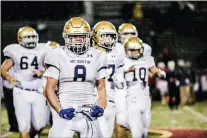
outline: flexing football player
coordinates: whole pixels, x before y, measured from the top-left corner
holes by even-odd
[[[96,24],[93,28],[92,36],[94,43],[94,47],[101,51],[103,51],[107,53],[107,62],[108,66],[107,71],[106,86],[108,103],[106,108],[105,111],[104,116],[99,119],[100,125],[102,132],[104,135],[104,137],[112,137],[113,132],[114,128],[115,115],[116,111],[115,104],[115,92],[116,88],[117,90],[124,89],[125,80],[124,79],[123,72],[124,58],[125,56],[116,49],[116,43],[118,38],[116,29],[113,24],[107,21],[101,21]]]
[[[47,54],[45,58],[45,64],[47,69],[44,75],[47,77],[46,90],[45,94],[50,104],[55,111],[53,123],[52,127],[49,132],[49,137],[53,138],[56,137],[60,138],[63,137],[73,137],[74,133],[78,133],[81,137],[85,138],[88,137],[93,138],[102,137],[97,120],[98,117],[102,116],[107,103],[106,100],[105,79],[106,75],[106,54],[92,47],[90,47],[91,43],[91,30],[89,24],[82,18],[78,17],[74,17],[67,21],[64,27],[63,31],[63,35],[65,42],[65,46],[59,48],[53,49],[51,53]],[[96,103],[95,97],[95,93],[94,92],[96,86],[97,88],[99,97]],[[58,84],[58,92],[56,96],[55,89]]]
[[[29,138],[29,131],[31,127],[31,122],[35,130],[38,131],[45,127],[46,123],[46,110],[47,106],[45,97],[43,95],[39,90],[42,80],[42,75],[44,71],[43,64],[43,58],[48,48],[43,44],[38,44],[39,38],[37,32],[33,28],[29,27],[21,27],[18,32],[17,37],[19,44],[12,44],[7,46],[3,51],[5,56],[7,57],[3,64],[1,68],[1,74],[3,78],[15,86],[13,92],[13,96],[15,111],[18,123],[20,135],[20,138]],[[8,70],[14,67],[15,76],[8,75]]]

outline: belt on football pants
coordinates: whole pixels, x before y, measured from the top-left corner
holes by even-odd
[[[25,88],[18,86],[14,86],[16,87],[23,90],[30,91],[34,91],[38,92],[38,90],[36,89]]]
[[[96,105],[94,104],[86,104],[79,106],[85,108],[90,108]]]

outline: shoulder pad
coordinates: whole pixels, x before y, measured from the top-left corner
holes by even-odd
[[[4,55],[5,56],[12,57],[12,55],[16,53],[20,48],[21,46],[18,44],[11,44],[7,46],[6,46],[3,51]]]

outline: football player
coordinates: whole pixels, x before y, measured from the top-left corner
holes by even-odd
[[[127,92],[126,105],[127,109],[126,116],[126,120],[127,124],[124,126],[130,128],[132,135],[133,138],[146,138],[148,133],[148,128],[150,124],[151,116],[151,102],[149,89],[148,82],[148,71],[150,71],[153,75],[157,75],[159,77],[164,77],[166,76],[165,72],[162,71],[158,69],[155,65],[154,58],[150,56],[143,56],[143,52],[144,48],[143,49],[142,41],[138,38],[134,36],[126,40],[124,45],[126,53],[125,63],[124,70],[125,74],[125,78],[127,85]]]
[[[60,47],[60,44],[54,41],[48,41],[46,44],[46,45],[51,47],[54,48]]]
[[[108,63],[107,74],[106,82],[107,98],[108,102],[107,106],[105,110],[104,116],[99,119],[100,126],[103,134],[104,134],[104,137],[112,137],[113,132],[114,128],[115,115],[116,111],[115,104],[115,89],[119,90],[120,89],[124,89],[125,80],[124,79],[123,72],[124,58],[125,56],[116,49],[116,43],[118,38],[116,29],[113,24],[107,21],[101,21],[96,24],[93,28],[92,36],[94,44],[94,47],[101,51],[103,51],[107,53],[107,65]]]
[[[31,127],[30,123],[32,122],[32,125],[36,131],[38,131],[45,127],[46,123],[46,110],[47,106],[46,104],[46,100],[42,93],[38,90],[41,85],[42,79],[42,75],[44,71],[42,64],[44,56],[47,50],[47,47],[38,43],[39,38],[37,32],[33,28],[25,26],[19,29],[17,37],[19,44],[13,44],[6,46],[3,52],[5,57],[7,57],[3,64],[1,68],[1,74],[4,79],[15,86],[13,90],[13,96],[15,111],[18,123],[20,135],[20,138],[29,138],[29,131]],[[15,76],[8,75],[8,70],[14,67]]]
[[[116,130],[116,134],[117,138],[127,137],[127,135],[125,129],[125,128],[121,125],[125,123],[126,115],[125,117],[126,110],[125,103],[126,91],[121,91],[123,92],[117,92],[116,95]],[[117,43],[116,48],[119,51],[125,55],[124,42],[129,38],[133,36],[138,36],[138,32],[135,26],[130,23],[124,23],[120,25],[118,29],[120,43]],[[143,55],[144,56],[151,56],[151,47],[147,44],[142,42],[144,50]],[[149,71],[148,74],[151,78],[152,76],[152,75]]]
[[[126,39],[130,38],[132,36],[137,36],[138,38],[138,32],[135,26],[130,23],[122,23],[124,24],[120,25],[118,31],[121,43],[122,43],[122,45],[118,44],[120,45],[116,45],[120,47],[119,49],[123,50],[125,52],[123,45]],[[152,48],[147,44],[143,42],[142,42],[144,50],[143,55],[146,56],[151,56],[152,50]]]
[[[51,50],[47,51],[46,55],[48,53],[49,55],[50,51],[51,53],[53,49],[61,47],[60,46],[60,44],[54,41],[48,41],[46,44],[46,46],[48,46],[52,48]],[[49,105],[48,113],[48,117],[47,124],[51,124],[52,126],[52,122],[51,117],[54,117],[52,116],[54,115],[51,116],[51,114],[52,114],[55,112],[53,108],[50,106]],[[45,92],[46,82],[46,78],[43,78],[42,86],[43,90],[44,94]],[[57,94],[58,88],[55,89],[55,90]],[[46,69],[45,65],[44,66]]]
[[[46,90],[45,94],[48,101],[54,110],[56,111],[54,115],[54,121],[52,127],[49,132],[49,137],[59,137],[57,138],[73,137],[74,133],[78,133],[83,138],[89,137],[93,138],[102,137],[98,124],[97,119],[98,117],[102,116],[107,103],[106,100],[105,79],[106,75],[106,54],[92,47],[90,47],[91,43],[91,29],[89,25],[83,18],[79,17],[75,17],[67,21],[64,27],[63,32],[63,37],[65,41],[65,46],[61,46],[60,48],[53,49],[50,53],[45,56],[45,64],[47,68],[46,72],[43,75],[47,77]],[[95,96],[94,92],[96,86],[97,88],[99,97],[96,103]],[[58,84],[58,92],[56,96],[55,89]]]

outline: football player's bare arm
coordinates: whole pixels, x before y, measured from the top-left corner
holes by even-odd
[[[97,101],[98,105],[104,109],[106,108],[107,104],[106,94],[105,79],[99,79],[101,80],[97,80],[96,83],[98,91],[98,100]]]
[[[133,72],[135,69],[135,67],[133,66],[129,67],[128,69],[124,69],[124,73]]]
[[[60,103],[59,103],[57,95],[55,93],[55,89],[58,83],[58,80],[55,79],[51,77],[47,77],[47,80],[45,94],[46,98],[54,110],[58,113],[60,112],[61,108]]]
[[[18,84],[17,83],[16,79],[8,74],[8,71],[12,68],[13,64],[13,60],[11,58],[7,58],[4,62],[1,67],[1,74],[2,78],[6,80],[10,83],[14,85]]]
[[[149,70],[148,73],[148,77],[151,77],[149,78],[153,77],[153,75]]]

